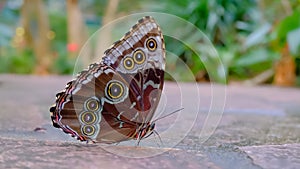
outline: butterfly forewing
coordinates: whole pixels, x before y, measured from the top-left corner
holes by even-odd
[[[56,104],[50,109],[53,125],[60,128],[67,133],[77,137],[80,140],[91,140],[95,142],[111,143],[118,142],[138,137],[140,131],[148,127],[158,105],[163,87],[165,62],[165,50],[163,37],[159,27],[152,17],[144,17],[122,38],[118,41],[114,43],[112,47],[106,50],[101,62],[90,65],[88,70],[81,72],[76,79],[68,83],[64,91],[57,94]]]

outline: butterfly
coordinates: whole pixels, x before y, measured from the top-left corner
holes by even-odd
[[[50,109],[53,126],[60,129],[81,141],[89,141],[101,143],[116,143],[132,139],[139,140],[152,134],[156,123],[151,122],[161,97],[164,82],[165,60],[165,46],[163,36],[160,28],[152,16],[146,16],[141,19],[119,40],[114,43],[110,48],[106,50],[100,62],[91,64],[88,68],[77,75],[76,79],[68,82],[64,90],[56,94],[56,102]]]

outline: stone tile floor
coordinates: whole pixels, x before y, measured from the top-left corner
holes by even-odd
[[[210,84],[197,84],[183,83],[177,84],[170,82],[165,83],[165,92],[162,99],[163,105],[157,112],[169,113],[181,107],[186,108],[181,112],[157,121],[157,130],[162,138],[162,143],[158,142],[156,137],[150,137],[141,141],[141,146],[135,147],[135,141],[127,142],[116,145],[89,144],[78,142],[51,125],[48,107],[54,103],[56,93],[64,88],[66,82],[73,78],[66,76],[32,76],[0,75],[0,164],[0,168],[121,168],[139,169],[144,168],[231,168],[300,168],[300,88],[282,88],[271,86],[263,86],[255,87],[235,85],[224,86],[216,85],[212,88]],[[220,116],[223,101],[225,105],[224,113]],[[226,88],[226,101],[222,91]],[[37,128],[43,128],[43,130],[33,131]],[[196,91],[200,91],[199,99]],[[207,120],[207,115],[211,116]]]

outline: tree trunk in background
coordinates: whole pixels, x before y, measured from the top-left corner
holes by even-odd
[[[104,51],[110,46],[112,42],[111,35],[111,30],[105,29],[98,34],[97,41],[97,47],[95,53],[98,56],[102,56]],[[102,21],[102,25],[103,27],[106,23],[107,24],[115,18],[117,11],[119,3],[119,0],[109,0],[103,17]]]
[[[282,49],[281,56],[281,58],[277,64],[275,66],[275,72],[274,83],[275,85],[284,86],[291,86],[295,85],[296,75],[296,67],[294,58],[290,55],[288,45],[284,45],[286,46]]]
[[[37,64],[36,62],[35,73],[38,74],[48,74],[50,68],[52,64],[52,54],[50,50],[50,41],[47,37],[47,33],[49,32],[49,24],[47,15],[42,0],[24,0],[24,2],[21,11],[21,23],[23,26],[25,33],[25,45],[33,48],[36,59]]]
[[[107,5],[105,13],[103,17],[103,25],[107,24],[108,23],[114,19],[116,14],[119,2],[119,0],[109,0]]]
[[[86,40],[87,38],[87,33],[83,18],[78,4],[78,0],[67,0],[67,20],[68,28],[67,26],[68,40],[68,46],[67,46],[70,58],[73,59],[78,56],[79,51],[80,53],[81,48]]]

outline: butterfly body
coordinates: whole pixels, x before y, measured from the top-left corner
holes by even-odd
[[[105,51],[101,62],[97,63],[91,64],[87,70],[81,72],[76,79],[68,83],[65,89],[56,95],[56,102],[54,106],[50,108],[52,122],[54,126],[60,128],[65,132],[82,141],[90,140],[94,142],[109,143],[113,143],[133,139],[140,140],[152,131],[154,127],[151,121],[159,102],[163,87],[165,63],[165,49],[163,37],[159,27],[152,17],[144,17],[122,38],[118,41],[114,43],[112,47]]]

